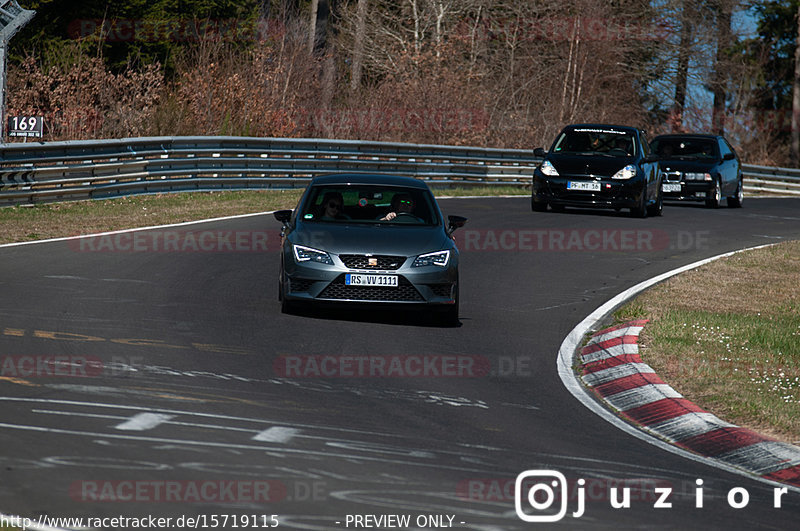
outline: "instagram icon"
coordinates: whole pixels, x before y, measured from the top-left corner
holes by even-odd
[[[555,522],[561,520],[566,515],[568,498],[566,477],[561,473],[551,470],[528,470],[517,475],[515,486],[515,510],[520,519],[527,522]],[[583,512],[581,507],[578,512],[577,517]],[[557,511],[553,506],[558,502]]]

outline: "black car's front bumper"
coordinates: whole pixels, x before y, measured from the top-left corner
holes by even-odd
[[[547,203],[551,205],[596,208],[638,208],[642,203],[642,196],[645,192],[644,179],[637,177],[627,180],[615,180],[608,178],[597,179],[585,176],[565,177],[551,177],[543,175],[538,169],[534,172],[533,187],[533,200],[541,204]],[[578,183],[584,183],[591,182],[599,184],[599,190],[588,191],[568,189],[569,182]]]
[[[716,183],[713,181],[668,181],[664,180],[662,186],[663,196],[665,200],[685,201],[705,201],[709,196],[714,194]]]

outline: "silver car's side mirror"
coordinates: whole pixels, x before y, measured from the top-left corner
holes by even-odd
[[[448,231],[447,229],[448,234],[452,234],[456,230],[464,226],[467,222],[467,218],[460,216],[449,215],[448,218]]]
[[[293,211],[291,210],[279,210],[274,213],[274,217],[279,221],[285,225],[290,221]]]

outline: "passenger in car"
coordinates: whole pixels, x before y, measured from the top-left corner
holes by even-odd
[[[351,218],[343,213],[343,205],[344,203],[342,194],[338,192],[328,192],[324,195],[321,207],[321,212],[320,219],[325,220],[346,220]]]

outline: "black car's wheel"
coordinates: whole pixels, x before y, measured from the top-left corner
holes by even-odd
[[[717,178],[714,183],[714,188],[706,192],[706,198],[705,203],[707,208],[718,208],[721,200],[721,187],[720,183]]]
[[[537,200],[535,196],[532,195],[531,200],[531,210],[535,212],[545,212],[547,209],[547,202],[545,201]]]
[[[741,208],[743,203],[744,196],[743,189],[743,182],[740,178],[737,185],[737,189],[735,195],[727,198],[728,207],[733,208]]]
[[[646,190],[643,190],[641,196],[639,203],[636,207],[631,208],[631,216],[638,218],[647,218],[648,210],[646,200]]]
[[[648,207],[648,215],[653,216],[661,216],[663,212],[663,193],[661,190],[661,186],[659,183],[659,190],[655,204]]]

